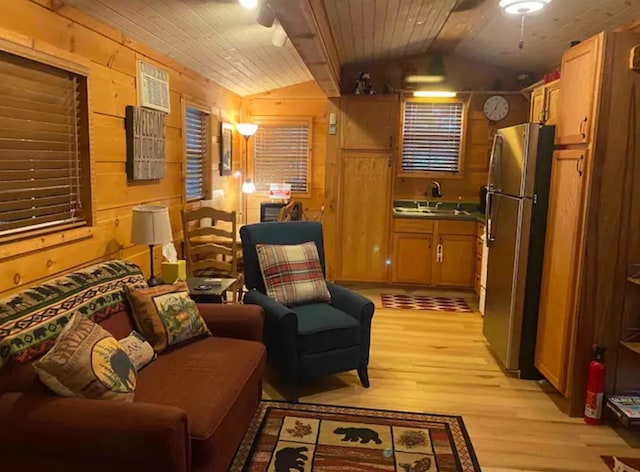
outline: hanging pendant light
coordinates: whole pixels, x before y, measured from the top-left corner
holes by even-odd
[[[521,15],[525,15],[536,12],[543,9],[552,0],[501,0],[499,4],[502,9],[508,14]]]

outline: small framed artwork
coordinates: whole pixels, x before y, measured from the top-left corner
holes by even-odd
[[[221,147],[220,156],[220,176],[228,176],[232,174],[232,125],[228,123],[222,122],[221,125],[221,138],[220,142]]]

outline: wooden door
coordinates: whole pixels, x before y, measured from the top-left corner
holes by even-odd
[[[562,91],[560,97],[557,122],[556,143],[562,145],[588,143],[591,137],[594,115],[594,106],[599,80],[601,47],[603,35],[597,35],[568,50],[563,56],[561,70],[561,85]]]
[[[476,235],[461,235],[439,234],[435,254],[435,258],[433,270],[433,284],[441,286],[467,288],[473,288],[474,284],[475,263],[476,255]],[[440,247],[440,256],[438,256],[438,244]]]
[[[560,81],[556,81],[547,85],[546,90],[546,101],[545,106],[546,110],[545,115],[546,119],[545,124],[550,125],[557,125],[558,112],[560,91]]]
[[[530,121],[536,123],[544,123],[545,119],[545,112],[546,90],[544,85],[533,90],[531,98]]]
[[[555,152],[551,178],[543,268],[535,359],[535,366],[560,392],[566,393],[567,381],[567,369],[572,345],[575,319],[577,290],[583,221],[582,217],[585,186],[584,168],[586,170],[587,150],[565,150]]]
[[[388,151],[383,153],[363,152],[342,152],[341,157],[340,230],[339,266],[340,280],[370,282],[382,282],[386,280],[387,270],[389,227],[389,215],[391,204],[390,192],[391,180],[391,155]]]
[[[391,268],[391,282],[400,283],[422,284],[427,285],[431,282],[432,250],[432,235],[421,233],[394,233],[393,240],[393,254]]]
[[[398,96],[394,94],[389,95],[363,96],[348,96],[342,98],[342,148],[356,150],[390,150],[397,146],[397,121],[400,114]]]

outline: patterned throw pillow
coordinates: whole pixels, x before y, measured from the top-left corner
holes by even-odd
[[[56,393],[62,396],[127,401],[132,401],[136,385],[136,371],[129,358],[118,342],[104,329],[81,314],[75,313],[56,341],[52,349],[40,359],[34,362],[33,366],[43,383]]]
[[[142,335],[135,331],[132,331],[128,336],[118,341],[125,352],[131,360],[137,372],[138,372],[152,361],[157,356],[152,346],[146,341]]]
[[[256,245],[258,260],[268,296],[274,300],[287,306],[314,302],[330,302],[330,295],[325,281],[320,262],[317,247],[313,241],[298,245],[268,245],[260,244]]]
[[[156,352],[161,352],[169,346],[177,344],[196,337],[212,335],[200,314],[195,303],[189,296],[188,286],[183,280],[172,285],[162,285],[144,289],[137,289],[125,288],[129,300],[132,308],[135,321],[139,331],[150,343]]]

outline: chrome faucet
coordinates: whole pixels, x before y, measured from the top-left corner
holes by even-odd
[[[437,181],[433,181],[431,192],[433,198],[442,198],[442,192],[440,183]]]

